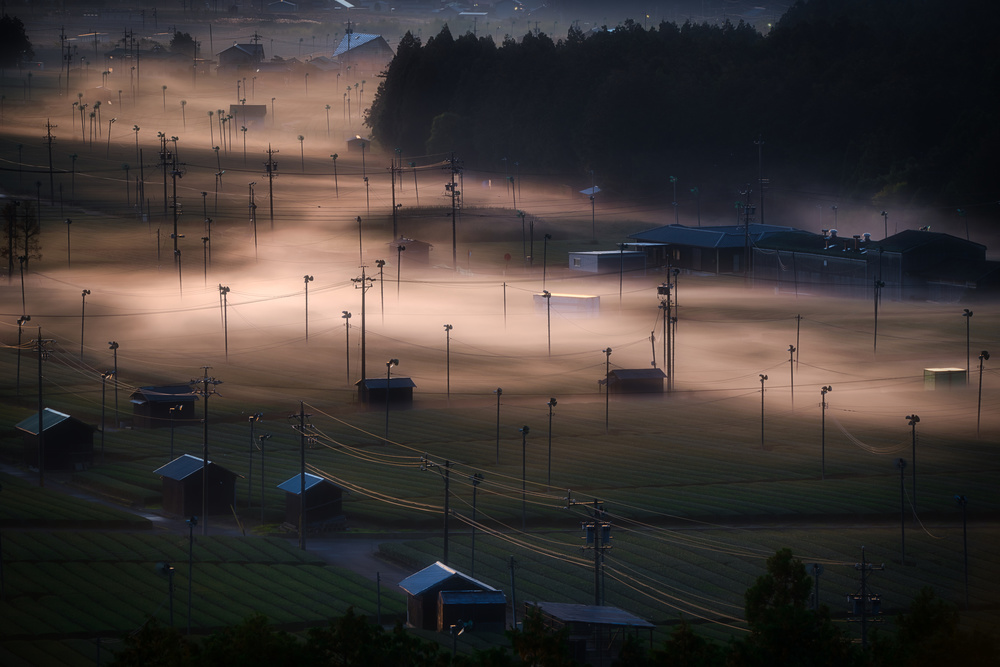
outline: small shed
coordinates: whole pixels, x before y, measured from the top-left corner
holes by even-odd
[[[130,400],[133,406],[133,427],[138,428],[153,428],[176,425],[178,421],[191,420],[195,418],[194,405],[198,398],[192,391],[189,384],[170,385],[141,387],[132,393]]]
[[[404,263],[413,264],[428,265],[430,262],[429,254],[434,245],[424,241],[411,239],[400,236],[397,240],[387,243],[388,250],[388,254],[397,253],[399,268],[401,270]],[[405,250],[399,251],[400,245]]]
[[[349,153],[354,152],[361,152],[366,150],[370,151],[371,147],[371,141],[358,135],[347,140],[347,150]]]
[[[645,275],[646,267],[646,255],[645,251],[630,250],[626,251],[612,250],[604,251],[572,251],[568,253],[569,261],[569,268],[578,271],[603,274],[621,273],[629,275]]]
[[[564,603],[540,602],[526,602],[525,607],[526,614],[534,607],[540,612],[546,628],[556,632],[564,628],[568,628],[568,640],[571,654],[576,664],[611,665],[618,656],[627,635],[638,637],[643,633],[648,633],[648,639],[652,647],[652,631],[656,628],[653,624],[637,616],[615,607]]]
[[[43,464],[46,470],[70,470],[82,468],[93,461],[93,435],[95,428],[67,414],[46,407],[41,414],[41,426],[43,449]],[[39,412],[16,424],[15,428],[22,432],[25,460],[28,465],[37,467],[39,463]]]
[[[407,594],[407,625],[422,629],[442,631],[458,620],[473,620],[462,617],[460,613],[479,614],[488,628],[498,619],[502,630],[506,611],[506,599],[501,591],[445,565],[440,562],[436,562],[401,581],[399,585]],[[440,596],[442,592],[459,591],[469,594],[462,596]],[[442,604],[456,604],[455,609],[443,609]]]
[[[545,293],[534,293],[533,298],[535,313],[546,314],[548,308],[560,316],[597,317],[600,315],[600,296],[594,295],[561,294],[553,293],[548,297],[549,303],[546,303]]]
[[[237,474],[210,461],[204,466],[204,459],[186,454],[155,470],[154,474],[160,475],[163,483],[162,489],[164,510],[180,516],[200,515],[202,511],[202,470],[207,468],[207,477],[205,511],[210,515],[228,513],[231,506],[235,504],[235,487]]]
[[[267,104],[230,104],[229,114],[237,121],[237,128],[240,126],[252,126],[255,124],[264,122],[267,114]]]
[[[449,591],[441,590],[438,595],[438,609],[437,630],[444,631],[459,623],[470,624],[472,629],[489,632],[503,632],[506,624],[506,598],[504,592],[497,590],[457,590]]]
[[[390,378],[369,378],[360,380],[356,383],[360,402],[367,404],[385,404],[387,400],[391,405],[401,407],[411,407],[413,402],[413,390],[416,386],[410,377],[392,377]]]
[[[339,486],[317,475],[305,473],[306,517],[306,528],[321,527],[344,522],[342,501],[344,490]],[[298,528],[301,503],[302,479],[299,473],[277,486],[286,494],[286,505],[285,523]]]
[[[650,393],[663,393],[663,385],[666,375],[663,370],[656,368],[646,369],[616,369],[611,371],[608,380],[609,392],[619,394]]]
[[[925,390],[949,389],[959,387],[965,387],[967,384],[967,376],[966,369],[962,368],[924,368],[924,386]]]

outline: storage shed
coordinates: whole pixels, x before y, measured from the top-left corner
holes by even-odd
[[[153,471],[162,477],[163,510],[182,516],[202,515],[202,476],[204,459],[186,454]],[[235,486],[237,474],[208,460],[205,510],[209,515],[228,513],[235,502]]]
[[[447,629],[458,620],[476,622],[473,618],[465,618],[462,614],[475,615],[488,629],[499,623],[499,629],[503,628],[506,610],[506,599],[501,591],[445,565],[439,561],[402,580],[399,585],[407,594],[407,625],[418,628],[441,631]],[[462,592],[466,595],[441,595],[442,592]]]
[[[152,386],[141,387],[132,393],[130,400],[133,406],[133,427],[138,428],[152,428],[176,425],[179,421],[195,419],[194,405],[198,398],[192,391],[189,384],[180,384],[176,385]]]
[[[645,275],[646,265],[646,253],[642,251],[631,250],[627,251],[611,250],[604,251],[572,251],[568,253],[570,269],[584,272],[605,274],[620,273],[627,275]]]
[[[392,377],[390,378],[369,378],[360,380],[356,383],[360,402],[367,404],[378,404],[385,405],[387,399],[391,405],[401,407],[408,407],[412,405],[413,399],[413,390],[416,386],[410,377]]]
[[[307,528],[322,528],[344,523],[342,500],[344,491],[341,487],[317,475],[305,473],[306,521]],[[301,503],[302,480],[299,473],[277,486],[286,493],[286,505],[285,522],[298,528]]]
[[[616,369],[611,371],[608,380],[609,392],[619,394],[648,393],[663,393],[663,384],[666,376],[663,370],[656,368],[646,369]]]
[[[924,386],[925,390],[949,389],[951,388],[964,387],[967,385],[967,376],[966,369],[962,368],[924,368]]]
[[[601,665],[611,665],[618,657],[626,636],[631,635],[637,637],[647,633],[651,648],[652,642],[652,632],[655,627],[652,623],[616,607],[546,602],[526,602],[525,607],[526,615],[533,607],[541,613],[546,628],[556,632],[564,628],[568,628],[568,640],[571,654],[576,664]]]
[[[95,428],[67,414],[46,407],[41,414],[41,426],[43,449],[43,463],[46,470],[65,470],[79,469],[91,463],[93,458],[93,435]],[[39,463],[39,412],[16,424],[15,428],[22,432],[25,462],[29,465],[37,467]]]

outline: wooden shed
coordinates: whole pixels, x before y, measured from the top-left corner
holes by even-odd
[[[179,422],[195,418],[194,405],[198,398],[192,391],[189,384],[139,387],[130,397],[133,408],[133,427],[138,428],[154,428],[175,425]]]
[[[202,477],[203,469],[207,469],[206,501],[205,510],[209,515],[229,513],[235,502],[235,487],[237,474],[210,461],[204,466],[204,459],[186,454],[153,471],[162,478],[163,509],[174,514],[182,516],[202,515]]]
[[[413,390],[416,386],[410,377],[392,377],[390,378],[367,378],[357,382],[359,400],[366,404],[378,404],[385,405],[387,399],[391,405],[401,407],[410,407],[413,402]]]
[[[344,491],[341,487],[321,477],[306,472],[305,476],[306,520],[307,529],[333,526],[344,523],[343,508],[342,502]],[[298,528],[301,503],[302,480],[299,473],[277,486],[286,493],[286,504],[285,523]]]
[[[41,414],[41,426],[44,468],[48,470],[64,470],[81,469],[93,461],[93,435],[95,428],[67,414],[46,407]],[[39,463],[39,412],[18,423],[15,427],[22,432],[25,460],[28,465],[37,467]]]
[[[663,386],[666,376],[663,370],[656,368],[646,369],[616,369],[611,371],[608,380],[609,392],[619,394],[648,393],[663,393]]]
[[[445,565],[439,561],[402,580],[399,585],[407,594],[407,624],[412,627],[441,631],[447,629],[458,620],[475,622],[473,618],[465,618],[462,613],[482,619],[485,628],[491,628],[499,622],[499,629],[503,628],[506,611],[506,599],[501,591]],[[461,591],[464,595],[441,594]]]

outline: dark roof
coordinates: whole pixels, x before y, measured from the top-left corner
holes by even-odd
[[[70,415],[48,408],[44,408],[42,415],[42,430],[47,431],[54,426],[68,420],[73,419]],[[27,418],[16,424],[15,428],[26,432],[32,435],[38,435],[38,412],[32,416]]]
[[[655,628],[653,624],[623,610],[609,606],[600,606],[566,603],[538,602],[533,604],[542,611],[557,619],[566,622],[575,622],[595,624],[647,628]]]
[[[650,368],[646,369],[617,369],[610,371],[610,374],[621,380],[652,379],[665,379],[666,376],[663,370],[656,368]]]
[[[883,252],[904,252],[931,244],[939,245],[943,242],[966,244],[982,249],[985,253],[986,246],[957,237],[946,233],[921,230],[905,230],[886,238],[879,242],[872,242],[881,248]]]
[[[703,227],[691,227],[674,224],[660,227],[633,234],[628,237],[646,242],[693,246],[707,248],[736,248],[745,246],[746,227],[742,225]],[[810,234],[790,227],[750,223],[749,228],[751,242],[755,243],[765,236],[780,232],[797,232]]]
[[[230,51],[234,49],[243,53],[252,58],[259,59],[263,59],[264,55],[264,48],[262,44],[234,44],[216,55]]]
[[[641,257],[646,256],[644,252],[636,250],[597,250],[595,251],[569,251],[569,254],[574,255],[612,256],[616,258],[621,257]],[[631,245],[639,245],[637,244],[628,244]]]
[[[454,578],[460,579],[471,584],[475,589],[489,591],[496,591],[497,589],[449,567],[439,561],[400,581],[398,586],[413,596],[421,595],[430,589]]]
[[[155,470],[154,473],[170,479],[178,480],[182,480],[201,470],[203,466],[203,459],[188,454],[184,454],[176,459],[161,467]],[[208,461],[208,465],[213,465],[211,461]]]
[[[388,384],[389,389],[415,388],[416,386],[410,377],[392,377]],[[387,385],[387,378],[368,378],[363,380],[359,380],[358,383],[363,382],[368,389],[376,389],[385,390]]]
[[[388,44],[380,35],[374,34],[353,33],[344,36],[332,55],[335,57],[343,55],[351,50],[355,50],[364,45],[382,40],[388,49]]]
[[[193,401],[199,399],[193,392],[189,384],[182,385],[148,386],[138,388],[132,395],[132,402],[142,403],[143,402],[173,402],[179,400]]]
[[[497,590],[463,590],[461,591],[441,591],[439,594],[441,601],[446,604],[506,604],[506,598],[504,592]]]
[[[297,495],[301,492],[301,474],[296,474],[291,478],[280,484],[276,487],[282,490]],[[305,487],[307,491],[312,488],[324,482],[337,486],[321,477],[309,473],[305,473]]]

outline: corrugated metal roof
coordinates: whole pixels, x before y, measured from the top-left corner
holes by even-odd
[[[415,388],[416,386],[410,377],[392,377],[388,385],[390,389]],[[368,389],[378,389],[385,390],[387,385],[387,378],[368,378],[362,381]]]
[[[161,467],[155,470],[154,474],[176,480],[182,480],[201,470],[203,466],[203,459],[188,454],[184,454],[176,459]],[[212,461],[208,461],[208,465],[212,465]]]
[[[578,622],[595,624],[649,628],[655,628],[653,624],[639,617],[618,608],[609,606],[598,606],[566,603],[538,602],[532,604],[553,617],[565,622]]]
[[[301,492],[301,474],[296,474],[291,478],[280,484],[276,487],[282,490],[297,495]],[[305,486],[306,490],[310,489],[324,481],[324,478],[309,473],[305,473]]]
[[[44,408],[42,416],[42,430],[47,431],[52,427],[71,418],[70,415],[48,408]],[[27,418],[16,424],[16,428],[33,435],[38,435],[38,412],[32,416]]]
[[[372,42],[381,38],[381,36],[376,34],[353,33],[345,35],[333,53],[334,57],[340,56],[365,44]]]
[[[442,584],[452,578],[458,578],[472,584],[474,588],[490,591],[496,591],[497,589],[449,567],[438,561],[401,581],[397,585],[411,595],[417,596],[438,585]]]
[[[463,591],[440,591],[439,595],[442,602],[446,604],[501,604],[506,605],[506,598],[504,592],[497,590],[492,591],[480,590],[467,590]]]
[[[656,243],[665,243],[706,248],[736,248],[744,246],[746,238],[746,227],[740,225],[701,227],[689,227],[682,225],[668,225],[630,235],[629,238]],[[765,235],[781,232],[800,231],[790,227],[752,223],[749,226],[751,242],[755,243]]]

